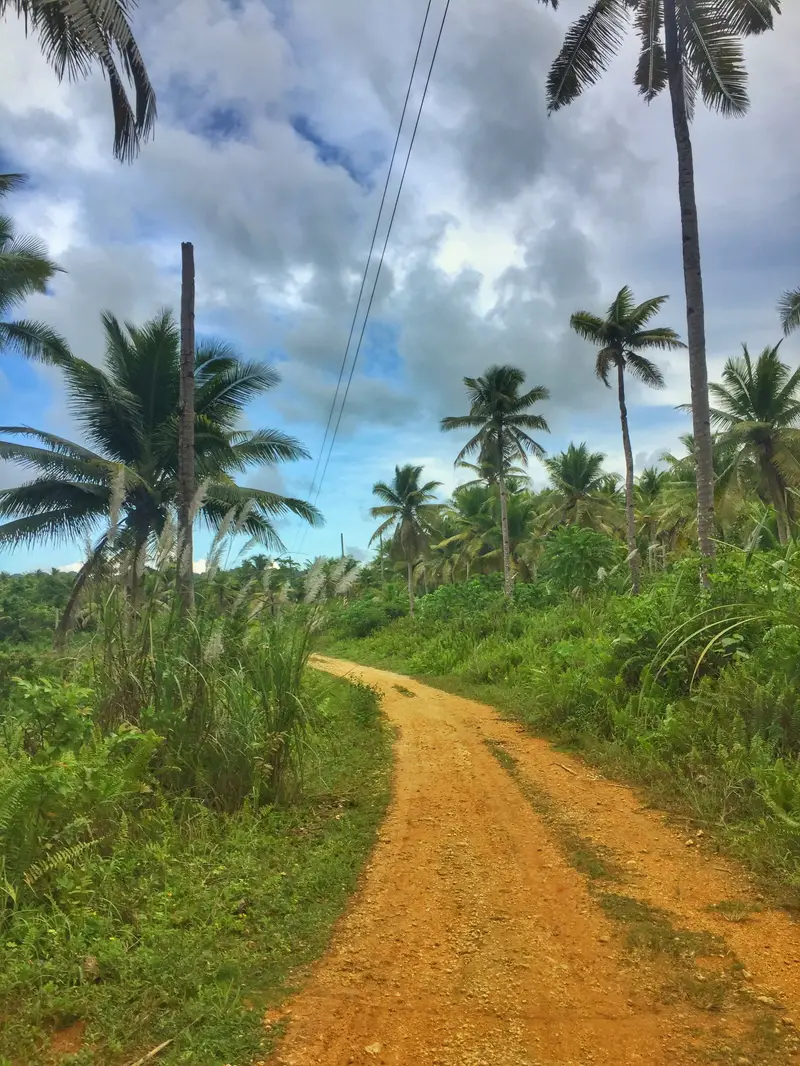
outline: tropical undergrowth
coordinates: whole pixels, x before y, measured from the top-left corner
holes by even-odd
[[[697,585],[697,559],[688,557],[664,572],[648,575],[642,595],[633,599],[602,578],[580,589],[551,569],[537,584],[517,585],[511,605],[505,602],[496,577],[442,587],[419,600],[416,619],[395,619],[363,638],[348,630],[357,605],[332,614],[326,638],[328,650],[345,658],[401,670],[494,704],[535,731],[580,750],[607,769],[647,786],[655,801],[692,817],[778,889],[787,903],[800,903],[800,568],[796,547],[780,553],[722,550],[708,590]]]
[[[279,610],[258,583],[239,588],[212,572],[198,585],[196,607],[189,618],[182,616],[168,552],[143,574],[119,571],[89,590],[81,609],[92,618],[86,633],[57,653],[18,654],[0,693],[0,1004],[0,1063],[68,1061],[77,1065],[126,1063],[168,1040],[159,1063],[248,1064],[264,1050],[263,1007],[285,996],[294,969],[320,952],[369,849],[387,797],[388,739],[373,690],[321,676],[306,667],[318,609],[299,604]]]

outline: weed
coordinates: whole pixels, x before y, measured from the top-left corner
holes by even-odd
[[[400,684],[394,684],[392,687],[400,694],[408,698],[416,698],[416,693],[404,686]]]
[[[729,922],[734,923],[741,923],[750,920],[753,914],[758,912],[763,909],[760,905],[737,900],[725,900],[718,903],[709,905],[707,909],[712,912],[719,915]]]
[[[693,960],[697,957],[726,954],[725,944],[712,934],[687,930],[674,927],[668,913],[643,902],[627,896],[611,893],[599,893],[597,899],[607,916],[627,926],[627,943],[632,950],[652,954],[664,954],[687,960]]]

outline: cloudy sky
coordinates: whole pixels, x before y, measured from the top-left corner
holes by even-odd
[[[26,171],[31,183],[7,203],[21,232],[40,234],[65,272],[24,310],[63,331],[78,354],[101,361],[100,311],[139,322],[178,301],[180,241],[194,241],[198,268],[198,326],[278,365],[283,384],[246,414],[249,427],[277,426],[298,436],[314,454],[312,462],[254,474],[251,483],[307,495],[333,394],[427,0],[170,0],[142,0],[134,26],[158,92],[159,120],[155,137],[131,168],[113,162],[107,87],[100,76],[80,85],[59,85],[16,19],[0,22],[0,171]],[[614,396],[593,378],[593,351],[568,332],[568,315],[579,307],[600,311],[626,282],[638,297],[672,294],[663,321],[684,332],[675,157],[666,97],[646,107],[631,84],[635,51],[626,50],[602,82],[571,108],[547,118],[542,84],[568,18],[583,10],[585,0],[565,0],[557,15],[529,0],[453,0],[367,334],[320,499],[325,529],[305,533],[294,520],[280,529],[289,550],[310,554],[337,552],[341,532],[349,548],[366,549],[370,534],[371,484],[392,475],[394,464],[415,461],[450,489],[456,440],[437,431],[439,418],[465,410],[462,379],[494,362],[513,362],[550,390],[548,452],[580,439],[607,453],[610,470],[623,465]],[[706,285],[708,342],[712,377],[743,340],[756,350],[780,336],[774,307],[781,289],[800,284],[800,141],[797,136],[799,4],[789,3],[776,32],[748,43],[752,109],[744,121],[698,113],[694,134]],[[57,373],[5,356],[0,367],[0,419],[76,436],[81,432],[66,408]],[[689,398],[685,355],[662,359],[669,387],[661,393],[632,390],[634,449],[640,466],[675,444],[689,421],[673,408]],[[67,564],[80,556],[80,545],[0,553],[0,570]],[[18,471],[0,465],[0,487],[18,482]],[[788,362],[800,360],[800,339],[783,345]],[[439,21],[445,0],[433,0],[432,23]],[[422,55],[430,56],[437,25],[432,25]]]

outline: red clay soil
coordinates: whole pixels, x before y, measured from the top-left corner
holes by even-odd
[[[657,813],[643,808],[631,790],[613,783],[500,718],[494,710],[389,673],[319,657],[314,665],[338,675],[354,674],[385,692],[384,709],[398,731],[393,801],[360,889],[329,950],[287,1012],[288,1031],[270,1062],[278,1066],[340,1066],[369,1063],[399,1066],[522,1066],[689,1063],[776,1064],[796,1062],[800,1042],[791,1020],[800,1017],[800,930],[781,912],[763,909],[739,924],[706,908],[724,901],[758,902],[741,870],[705,853],[702,839],[694,837],[692,846]],[[597,844],[623,874],[621,884],[594,883],[573,867],[564,835]],[[678,954],[660,939],[673,928],[714,934],[695,955]],[[636,925],[640,900],[658,909],[655,924]],[[548,802],[537,805],[528,786]]]

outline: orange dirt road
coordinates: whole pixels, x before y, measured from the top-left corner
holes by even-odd
[[[397,1066],[597,1066],[601,1064],[728,1063],[746,1066],[799,1062],[800,1041],[793,1023],[800,1007],[800,930],[780,911],[747,909],[755,893],[737,868],[718,859],[704,840],[670,828],[658,813],[644,809],[630,790],[603,779],[583,763],[558,752],[480,704],[441,692],[395,674],[318,657],[313,665],[338,675],[352,675],[381,688],[384,708],[398,732],[393,800],[361,886],[329,949],[287,1011],[288,1030],[270,1063],[292,1066],[386,1064]],[[573,866],[576,838],[597,849],[618,872],[613,884],[590,879]],[[725,914],[707,908],[725,902]],[[689,940],[672,938],[673,927]]]

